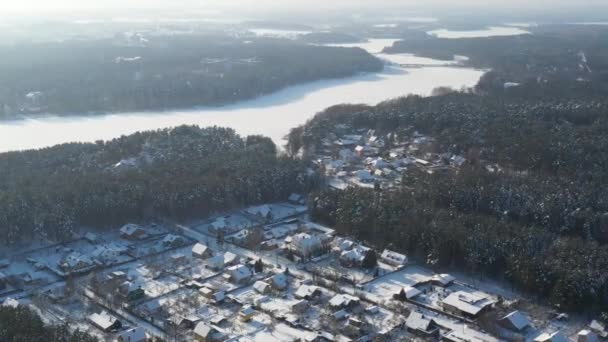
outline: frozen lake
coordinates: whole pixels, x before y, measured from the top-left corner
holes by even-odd
[[[446,66],[448,62],[422,59],[409,55],[381,55],[380,57],[396,63],[413,62],[425,62],[423,64],[438,64],[427,67],[409,69],[387,65],[382,72],[362,74],[344,79],[318,81],[287,88],[272,94],[255,99],[224,107],[202,108],[161,112],[147,112],[112,114],[93,116],[80,116],[62,117],[52,116],[5,122],[0,123],[0,151],[20,150],[45,147],[68,142],[90,142],[98,140],[106,140],[144,130],[151,130],[185,124],[192,124],[202,126],[225,126],[234,128],[240,134],[262,134],[271,137],[278,145],[284,145],[282,139],[292,128],[305,122],[318,112],[332,105],[343,103],[357,103],[374,104],[392,98],[409,94],[429,95],[434,88],[441,86],[460,88],[464,86],[469,87],[475,85],[484,71],[467,68]],[[395,40],[373,40],[367,43],[355,44],[373,53],[379,53],[383,47],[391,45]]]

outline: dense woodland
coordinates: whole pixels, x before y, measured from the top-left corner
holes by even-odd
[[[24,43],[0,46],[0,75],[0,118],[35,113],[76,114],[146,110],[158,110],[206,105],[221,105],[252,98],[298,83],[315,80],[350,76],[358,72],[382,70],[382,62],[361,49],[344,49],[310,45],[278,39],[267,39],[247,37],[239,39],[228,36],[199,35],[149,36],[134,33],[118,35],[112,39],[98,40],[73,40],[43,43]]]
[[[0,154],[0,232],[5,242],[10,244],[35,237],[56,240],[67,239],[82,226],[115,229],[119,225],[132,221],[173,218],[201,217],[211,213],[245,205],[286,199],[291,192],[308,190],[315,180],[305,176],[302,162],[277,156],[275,144],[268,138],[257,136],[240,137],[231,129],[182,126],[178,128],[133,134],[109,141],[90,144],[66,144],[40,150]]]
[[[516,286],[573,309],[608,309],[608,195],[608,173],[608,103],[601,98],[584,102],[570,97],[530,101],[524,96],[459,93],[425,98],[412,96],[383,103],[375,107],[359,106],[337,106],[317,115],[313,120],[291,132],[288,148],[294,154],[298,149],[314,150],[338,123],[357,128],[371,128],[383,133],[396,132],[398,138],[392,144],[416,131],[436,137],[435,151],[462,154],[469,163],[458,172],[428,174],[411,171],[404,176],[402,187],[391,191],[352,189],[342,192],[325,191],[314,194],[313,216],[317,219],[336,226],[342,234],[353,235],[379,246],[391,246],[431,262],[446,266],[455,264],[477,274],[509,279]],[[498,164],[503,171],[491,173],[484,166]]]
[[[26,306],[19,306],[15,308],[8,306],[0,306],[0,341],[7,342],[98,342],[98,339],[86,333],[74,329],[67,324],[58,326],[46,325],[37,314]]]
[[[439,59],[452,60],[456,54],[469,57],[467,65],[482,68],[490,68],[494,71],[478,85],[478,90],[489,91],[503,91],[504,82],[517,82],[522,86],[509,89],[508,93],[513,93],[520,97],[525,96],[532,100],[547,96],[571,96],[575,94],[580,98],[598,97],[608,92],[608,29],[596,26],[574,25],[543,25],[532,29],[533,34],[497,37],[452,39],[442,39],[431,36],[415,37],[408,36],[384,51],[391,53],[406,52]]]

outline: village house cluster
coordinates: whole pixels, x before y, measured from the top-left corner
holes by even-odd
[[[89,233],[73,241],[14,254],[0,261],[0,302],[8,306],[30,305],[49,323],[71,322],[72,327],[87,331],[103,339],[124,342],[142,342],[156,335],[168,341],[220,342],[225,341],[379,341],[410,340],[470,342],[516,341],[553,342],[564,341],[593,342],[606,339],[607,333],[600,321],[583,322],[558,313],[550,316],[544,311],[489,283],[472,281],[464,276],[433,271],[398,252],[389,249],[377,250],[355,239],[337,235],[336,230],[308,221],[304,197],[293,193],[287,202],[259,205],[219,215],[185,225],[153,224],[144,225],[128,224],[111,233],[97,234]]]
[[[468,161],[462,156],[446,152],[436,152],[434,138],[415,132],[400,135],[393,132],[384,134],[371,130],[362,129],[354,130],[345,125],[341,124],[335,127],[334,131],[322,140],[323,147],[320,151],[316,151],[315,162],[321,173],[328,177],[328,186],[338,189],[343,189],[350,186],[390,188],[401,183],[402,176],[407,174],[408,170],[418,169],[430,173],[456,170]]]

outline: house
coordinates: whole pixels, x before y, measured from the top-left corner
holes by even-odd
[[[515,332],[521,332],[531,326],[530,320],[519,311],[514,311],[503,317],[498,320],[499,325],[505,328]]]
[[[122,238],[129,240],[139,240],[143,239],[147,237],[147,234],[145,230],[141,227],[139,225],[130,223],[131,224],[127,224],[120,228],[120,234]]]
[[[359,145],[355,147],[355,154],[359,157],[361,158],[376,155],[379,153],[379,149],[374,147],[368,146],[363,146]]]
[[[167,234],[163,239],[162,242],[163,246],[168,248],[173,247],[178,247],[184,244],[184,239],[180,236],[175,235],[171,234]]]
[[[336,336],[335,336],[330,333],[322,331],[318,331],[313,334],[307,336],[305,340],[307,342],[326,342],[343,341],[341,340],[336,339]]]
[[[243,283],[249,280],[253,275],[253,274],[250,268],[246,266],[241,264],[242,265],[237,265],[229,267],[227,271],[230,276],[230,280],[234,282],[235,283]]]
[[[569,339],[564,336],[561,332],[557,331],[556,332],[550,333],[543,333],[538,336],[534,339],[534,342],[569,342]]]
[[[291,237],[291,247],[293,252],[297,255],[304,258],[318,255],[322,253],[324,249],[324,245],[323,240],[316,235],[305,233],[299,233]]]
[[[247,322],[251,320],[257,313],[257,311],[250,306],[244,306],[239,312],[239,319],[244,322]]]
[[[117,342],[145,342],[147,339],[146,331],[142,328],[141,327],[137,327],[135,328],[129,329],[125,331],[120,333],[117,338]]]
[[[85,234],[83,238],[87,241],[92,244],[96,244],[98,241],[98,237],[96,234],[89,232]]]
[[[141,299],[145,296],[145,291],[142,287],[141,283],[137,282],[126,281],[121,284],[119,288],[119,292],[126,297],[129,301]]]
[[[479,293],[473,293],[462,291],[458,291],[452,293],[442,301],[442,307],[447,312],[469,318],[475,318],[484,312],[492,308],[495,303],[495,301],[489,298],[489,296]]]
[[[406,300],[412,299],[421,294],[422,292],[416,288],[411,286],[406,286],[402,288],[402,290],[398,293],[394,294],[394,298],[398,298],[401,294],[402,291],[405,295],[404,299],[408,299]]]
[[[271,287],[277,290],[284,290],[287,288],[288,284],[288,279],[286,274],[282,273],[278,273],[271,277]]]
[[[295,297],[299,299],[304,299],[309,300],[321,295],[321,289],[318,287],[313,285],[309,285],[303,284],[298,288],[294,294]]]
[[[186,316],[179,315],[171,317],[170,318],[166,320],[168,324],[183,330],[190,330],[194,329],[196,324],[200,321],[202,320],[202,318],[196,315],[190,315]]]
[[[237,255],[231,252],[225,252],[224,254],[220,254],[208,259],[208,266],[214,270],[218,270],[222,269],[226,266],[228,266],[233,265],[239,261],[239,260]]]
[[[253,285],[254,290],[261,294],[266,294],[270,292],[271,288],[270,284],[267,283],[263,281],[256,281]]]
[[[351,315],[344,309],[340,309],[342,310],[337,311],[334,313],[332,315],[333,318],[338,321],[346,319]]]
[[[586,329],[582,329],[584,330],[579,331],[577,335],[577,342],[596,342],[598,341],[598,337],[595,333],[590,330]]]
[[[453,155],[450,159],[450,165],[454,166],[455,167],[461,167],[466,161],[467,160],[463,157],[458,155]]]
[[[192,248],[191,253],[192,251],[192,256],[193,258],[197,258],[203,260],[210,258],[212,254],[211,250],[205,245],[200,243],[196,243]]]
[[[122,324],[120,320],[106,312],[105,310],[100,313],[94,313],[88,317],[89,321],[95,326],[104,332],[110,332],[121,328]]]
[[[443,287],[447,287],[448,286],[455,281],[455,277],[452,276],[448,274],[436,274],[432,276],[431,280],[431,284]]]
[[[345,251],[340,254],[339,260],[342,265],[348,267],[360,267],[365,257],[365,253],[361,252],[360,249],[356,248],[348,251]]]
[[[355,174],[356,178],[361,182],[366,183],[371,183],[375,181],[375,177],[367,170],[357,170]]]
[[[193,332],[193,340],[196,342],[220,342],[226,340],[227,336],[217,328],[213,326],[209,325],[204,322],[199,322],[196,326]]]
[[[382,252],[380,258],[383,262],[393,266],[403,266],[408,263],[407,262],[408,260],[406,256],[402,254],[386,249]]]
[[[306,198],[302,195],[294,193],[293,193],[289,196],[288,201],[288,202],[294,204],[301,205],[305,204],[306,200]]]
[[[596,320],[592,320],[589,325],[589,328],[598,335],[603,338],[604,338],[608,337],[608,331],[607,333],[604,324],[601,323]]]
[[[186,257],[184,254],[180,253],[175,253],[170,255],[170,259],[172,264],[175,265],[182,264],[186,262]]]
[[[343,309],[352,308],[360,304],[360,299],[356,297],[346,294],[338,294],[336,295],[330,299],[329,304],[333,309]]]
[[[271,220],[273,215],[272,214],[272,210],[269,205],[265,204],[259,206],[251,207],[245,210],[247,214],[253,215],[266,220]]]
[[[302,313],[306,311],[309,307],[309,304],[307,300],[302,299],[292,304],[291,305],[291,311],[297,313]]]
[[[94,264],[93,260],[88,256],[75,252],[68,254],[61,262],[59,266],[61,270],[67,273],[77,272],[84,270],[93,266]]]

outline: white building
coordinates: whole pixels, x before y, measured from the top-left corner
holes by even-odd
[[[407,262],[408,260],[406,256],[402,254],[386,249],[382,252],[382,253],[380,257],[383,262],[393,266],[403,266],[408,263]]]

